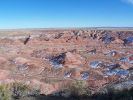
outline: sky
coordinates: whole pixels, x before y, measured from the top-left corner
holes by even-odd
[[[0,29],[6,29],[27,28],[51,28],[80,27],[133,27],[133,0],[0,0]]]

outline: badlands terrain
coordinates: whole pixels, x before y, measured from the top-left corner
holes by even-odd
[[[97,29],[40,29],[6,30],[0,30],[0,84],[6,84],[18,81],[29,85],[39,89],[42,94],[54,94],[70,84],[75,81],[80,81],[86,83],[87,87],[92,94],[99,92],[104,92],[108,88],[112,88],[117,90],[121,90],[125,88],[127,89],[133,87],[133,30],[123,29]]]

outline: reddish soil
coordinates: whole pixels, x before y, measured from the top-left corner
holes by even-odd
[[[16,80],[25,82],[38,88],[42,90],[40,91],[45,94],[50,94],[54,92],[59,90],[63,84],[77,80],[79,80],[87,82],[88,86],[94,90],[94,91],[98,90],[119,80],[126,79],[131,79],[132,75],[131,76],[131,71],[133,67],[133,39],[132,41],[133,35],[133,31],[123,30],[108,30],[100,29],[102,30],[94,29],[78,29],[46,30],[23,30],[1,31],[0,34],[0,84],[5,83],[11,82]],[[128,40],[129,36],[131,38]]]

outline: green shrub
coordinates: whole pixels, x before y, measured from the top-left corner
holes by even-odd
[[[11,96],[11,94],[9,90],[10,90],[9,86],[7,85],[0,85],[0,100],[10,100]]]
[[[30,98],[31,94],[32,96],[36,96],[40,95],[40,90],[35,90],[37,89],[32,88],[28,85],[24,84],[20,82],[13,82],[15,83],[5,84],[0,85],[0,100],[17,100],[15,99],[20,100],[22,99],[23,100],[22,98]]]
[[[22,97],[26,96],[30,93],[31,89],[29,86],[21,83],[16,83],[18,82],[14,83],[11,85],[11,93],[13,98],[18,99]]]
[[[70,92],[70,95],[75,96],[80,96],[84,95],[88,96],[91,95],[91,91],[89,91],[89,87],[88,89],[87,85],[85,81],[80,81],[78,80],[74,82],[68,84],[63,87],[63,91],[67,91]]]

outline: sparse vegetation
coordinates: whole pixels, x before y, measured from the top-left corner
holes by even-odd
[[[10,90],[9,85],[0,85],[0,100],[10,100],[11,96],[11,93],[8,91]]]
[[[24,100],[22,98],[33,96],[36,96],[40,94],[40,91],[38,90],[34,90],[36,89],[32,88],[28,85],[18,82],[15,82],[13,83],[0,85],[0,100],[16,100],[17,98],[17,100],[21,99]]]
[[[65,91],[70,92],[68,93],[72,96],[78,96],[87,95],[87,96],[91,95],[91,92],[87,86],[86,82],[84,81],[77,80],[69,84],[64,85],[64,87],[62,87],[63,91]]]
[[[0,100],[133,100],[133,88],[129,90],[117,91],[111,90],[109,89],[107,93],[102,93],[91,95],[91,93],[87,87],[86,88],[86,83],[82,81],[76,81],[74,82],[73,82],[65,87],[64,88],[61,93],[65,93],[66,91],[70,93],[69,96],[61,95],[56,96],[46,95],[48,96],[44,95],[41,95],[39,90],[36,90],[27,85],[20,83],[17,82],[9,84],[0,85]]]
[[[79,95],[77,96],[86,95],[90,95],[90,93],[91,93],[87,87],[86,83],[83,81],[77,81],[73,83],[71,84],[73,85],[70,85],[71,94],[75,96],[76,96]]]
[[[11,93],[13,98],[18,99],[22,97],[27,96],[30,92],[31,90],[29,86],[21,83],[13,83],[10,88],[11,88]]]

